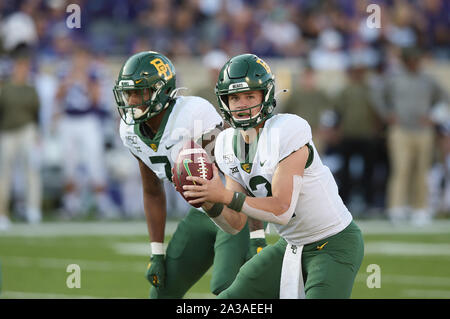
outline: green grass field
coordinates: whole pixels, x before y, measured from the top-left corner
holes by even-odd
[[[144,277],[149,251],[148,238],[144,221],[135,222],[80,222],[76,223],[48,222],[38,226],[31,226],[24,224],[14,224],[10,231],[0,233],[0,260],[2,276],[2,290],[0,298],[147,298],[149,285]],[[430,226],[419,228],[410,226],[394,227],[384,221],[357,221],[363,231],[365,242],[365,256],[354,286],[352,298],[450,298],[450,220],[437,220]],[[214,298],[209,291],[210,270],[187,294],[185,298]],[[66,271],[69,264],[78,264],[81,270],[81,288],[68,288],[66,282],[71,273]],[[379,266],[381,277],[381,288],[368,288],[367,281],[373,273],[366,270],[371,263]],[[169,222],[167,228],[166,244],[176,226],[176,222]],[[275,242],[277,237],[269,234],[268,241]]]

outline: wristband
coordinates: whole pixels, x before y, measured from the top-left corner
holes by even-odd
[[[250,232],[250,239],[263,238],[265,239],[265,234],[263,229],[258,229],[260,230],[257,230]]]
[[[210,218],[214,218],[220,215],[224,207],[225,206],[221,203],[215,203],[210,210],[205,210],[206,213]]]
[[[151,254],[154,255],[163,255],[165,254],[164,243],[156,242],[151,242]]]
[[[227,207],[237,212],[239,212],[241,211],[245,201],[246,197],[243,193],[238,192],[234,192],[232,200],[228,206],[227,204]]]

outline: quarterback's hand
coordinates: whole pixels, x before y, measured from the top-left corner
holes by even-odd
[[[260,252],[263,248],[267,246],[267,244],[265,238],[252,238],[251,240],[250,238],[250,243],[246,258],[248,260],[252,258],[255,255]]]
[[[162,287],[164,286],[165,278],[165,255],[152,255],[150,262],[148,266],[146,276],[148,281],[154,286],[158,288],[158,287]]]
[[[196,185],[184,185],[183,188],[184,192],[183,194],[186,198],[189,197],[195,198],[188,201],[190,205],[195,204],[207,202],[216,203],[220,203],[224,201],[224,194],[229,190],[226,190],[220,178],[219,171],[215,164],[213,164],[213,177],[209,180],[199,177],[193,176],[189,176],[185,179],[190,181],[195,182]]]

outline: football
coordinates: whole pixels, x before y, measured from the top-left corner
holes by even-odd
[[[190,200],[190,198],[186,198],[183,194],[183,185],[194,185],[194,182],[185,179],[189,176],[197,176],[208,180],[212,178],[213,174],[212,164],[206,151],[198,144],[191,140],[186,143],[181,149],[176,160],[173,169],[172,167],[173,181],[177,191],[182,195],[185,200]],[[198,209],[203,203],[192,205]]]

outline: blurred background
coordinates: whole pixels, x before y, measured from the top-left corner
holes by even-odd
[[[287,93],[278,94],[276,111],[296,114],[308,120],[313,130],[313,139],[323,161],[332,171],[338,183],[341,195],[354,217],[360,220],[384,220],[393,225],[407,224],[421,227],[450,217],[450,2],[445,0],[260,0],[108,0],[85,1],[45,0],[0,1],[0,231],[11,229],[15,223],[39,224],[43,221],[144,220],[138,164],[122,144],[118,132],[119,119],[112,92],[115,79],[122,64],[131,54],[145,50],[159,51],[171,58],[177,71],[177,87],[188,87],[180,94],[202,96],[217,106],[214,90],[218,69],[234,54],[253,53],[267,60],[276,78],[277,90],[288,89]],[[169,218],[180,218],[188,206],[167,183]],[[371,28],[371,12],[366,12],[370,3],[380,7],[380,28]],[[71,3],[80,7],[80,27],[71,28],[73,10],[66,10]]]
[[[450,89],[449,2],[441,0],[405,1],[358,1],[330,0],[326,1],[176,0],[105,1],[24,0],[0,2],[0,77],[2,85],[0,132],[3,137],[0,209],[4,228],[7,211],[10,218],[38,222],[43,218],[142,218],[142,213],[137,166],[118,139],[118,118],[112,94],[112,86],[122,63],[133,53],[144,50],[158,50],[172,59],[178,72],[178,86],[188,87],[182,94],[203,96],[217,105],[213,91],[217,73],[228,57],[250,51],[268,60],[276,76],[278,89],[287,88],[288,92],[278,96],[277,112],[295,113],[308,120],[313,130],[314,140],[324,161],[334,173],[340,187],[341,196],[354,215],[360,217],[391,217],[395,221],[410,211],[418,213],[417,223],[425,223],[430,218],[450,211],[449,141],[450,130],[448,96]],[[377,3],[381,9],[380,28],[369,28],[367,5]],[[69,4],[79,5],[79,28],[70,28],[72,10],[67,10]],[[184,203],[175,201],[168,213],[175,215],[184,210]]]
[[[216,105],[214,90],[217,72],[229,56],[251,52],[267,59],[276,76],[278,89],[287,88],[288,92],[278,96],[277,111],[297,114],[308,120],[313,130],[315,142],[324,161],[335,174],[343,199],[355,216],[402,218],[406,210],[427,210],[430,217],[450,211],[450,179],[448,95],[450,88],[450,61],[449,2],[444,0],[394,1],[299,0],[295,1],[208,0],[174,1],[159,0],[109,1],[22,0],[0,2],[0,80],[8,89],[3,92],[0,133],[27,142],[2,149],[2,192],[0,196],[0,214],[11,211],[10,217],[37,223],[42,217],[80,218],[96,210],[95,218],[142,218],[137,166],[118,139],[118,118],[112,94],[112,87],[121,65],[131,54],[144,50],[156,50],[171,58],[176,66],[178,85],[188,87],[182,94],[203,96]],[[380,28],[369,28],[367,6],[372,3],[378,4],[381,10]],[[70,28],[72,10],[67,10],[70,3],[80,7],[79,28]],[[184,210],[183,203],[178,203],[168,212],[175,215]],[[16,88],[27,85],[26,93]],[[417,222],[427,222],[423,215]],[[35,106],[28,106],[31,98]]]

